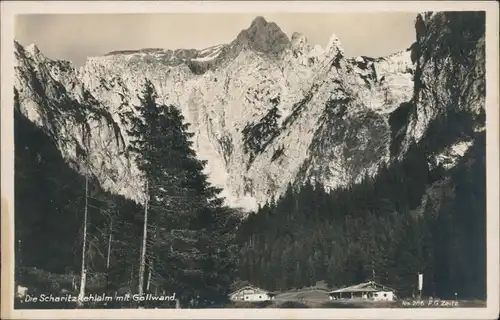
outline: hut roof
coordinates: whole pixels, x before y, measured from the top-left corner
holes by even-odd
[[[363,283],[351,286],[346,287],[329,292],[332,293],[353,292],[368,292],[389,291],[397,291],[393,289],[376,283],[372,281],[369,282]]]
[[[244,290],[253,290],[257,293],[268,293],[267,291],[257,287],[251,286],[245,286],[230,293],[229,295],[233,295]]]

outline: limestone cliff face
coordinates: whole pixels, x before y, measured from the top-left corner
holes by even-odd
[[[124,153],[125,141],[120,127],[106,106],[92,96],[78,79],[75,70],[69,62],[51,60],[45,57],[36,46],[23,47],[15,42],[15,54],[16,58],[14,95],[15,99],[15,108],[30,120],[50,135],[65,159],[77,170],[83,172],[88,170],[96,175],[104,188],[115,190],[122,193],[123,189],[117,189],[118,180],[126,176],[131,165],[127,157]]]
[[[402,143],[398,146],[402,156],[411,141],[426,143],[430,152],[435,155],[434,161],[448,167],[453,166],[472,144],[474,132],[485,130],[485,12],[438,12],[436,13],[424,13],[417,16],[416,23],[416,41],[412,46],[412,59],[415,63],[415,84],[412,101],[400,110],[400,116],[404,114],[397,141]]]
[[[207,169],[211,182],[223,188],[228,204],[250,209],[283,192],[288,183],[300,183],[308,179],[319,180],[329,188],[354,182],[366,173],[374,174],[381,163],[403,156],[411,142],[428,141],[433,155],[432,161],[451,165],[471,144],[473,131],[484,130],[484,28],[467,27],[455,13],[425,13],[418,16],[416,22],[416,41],[410,48],[383,58],[346,57],[338,38],[333,34],[325,48],[311,45],[303,34],[295,33],[288,37],[273,23],[259,17],[231,43],[218,45],[203,50],[183,49],[176,50],[150,49],[114,52],[98,57],[91,57],[81,69],[76,72],[69,62],[52,60],[42,55],[35,47],[23,48],[17,44],[16,88],[19,98],[19,108],[28,118],[53,134],[66,158],[80,164],[75,149],[80,148],[88,157],[89,166],[105,188],[139,201],[141,197],[142,183],[132,161],[124,151],[127,143],[125,112],[138,103],[137,96],[146,77],[156,85],[160,102],[176,105],[191,125],[195,147],[199,158],[208,161]],[[471,19],[482,20],[481,13],[471,13]],[[459,126],[472,128],[469,134]]]

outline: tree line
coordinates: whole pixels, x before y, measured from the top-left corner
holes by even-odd
[[[476,136],[473,146],[453,169],[447,170],[441,166],[429,167],[430,160],[427,146],[413,144],[405,158],[388,166],[382,166],[374,177],[366,176],[361,182],[327,192],[322,184],[309,182],[303,185],[289,185],[285,193],[278,200],[268,202],[245,220],[239,229],[237,238],[242,247],[239,263],[239,278],[268,289],[281,291],[314,285],[318,281],[324,280],[333,288],[356,284],[369,280],[373,280],[397,290],[400,297],[412,297],[418,294],[417,273],[424,273],[423,295],[428,296],[454,298],[484,298],[486,289],[485,248],[485,145],[484,132]]]

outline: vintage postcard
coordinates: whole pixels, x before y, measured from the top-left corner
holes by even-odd
[[[499,316],[499,175],[498,4],[494,1],[419,2],[393,1],[218,1],[10,1],[1,3],[2,273],[2,319],[122,318],[216,319],[400,319],[493,319]]]

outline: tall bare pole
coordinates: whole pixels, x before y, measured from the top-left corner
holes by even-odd
[[[86,250],[87,230],[88,208],[88,167],[85,176],[85,198],[84,219],[83,234],[82,255],[81,278],[80,284],[79,295],[77,305],[82,306],[83,304],[83,299],[85,295],[86,277],[87,272],[86,267]]]
[[[145,207],[144,224],[143,235],[141,252],[141,256],[139,270],[139,276],[138,291],[139,295],[143,294],[144,277],[145,269],[145,265],[146,243],[147,237],[148,215],[148,202],[149,198],[148,189],[148,183],[146,180],[146,194]]]
[[[148,278],[146,286],[146,291],[148,292],[150,291],[150,287],[152,274],[152,263],[149,263],[148,274]]]
[[[109,269],[110,261],[111,244],[112,242],[112,230],[113,218],[110,218],[109,238],[108,239],[108,249],[107,256],[106,269]]]
[[[375,281],[375,268],[373,256],[372,258],[372,281]]]

